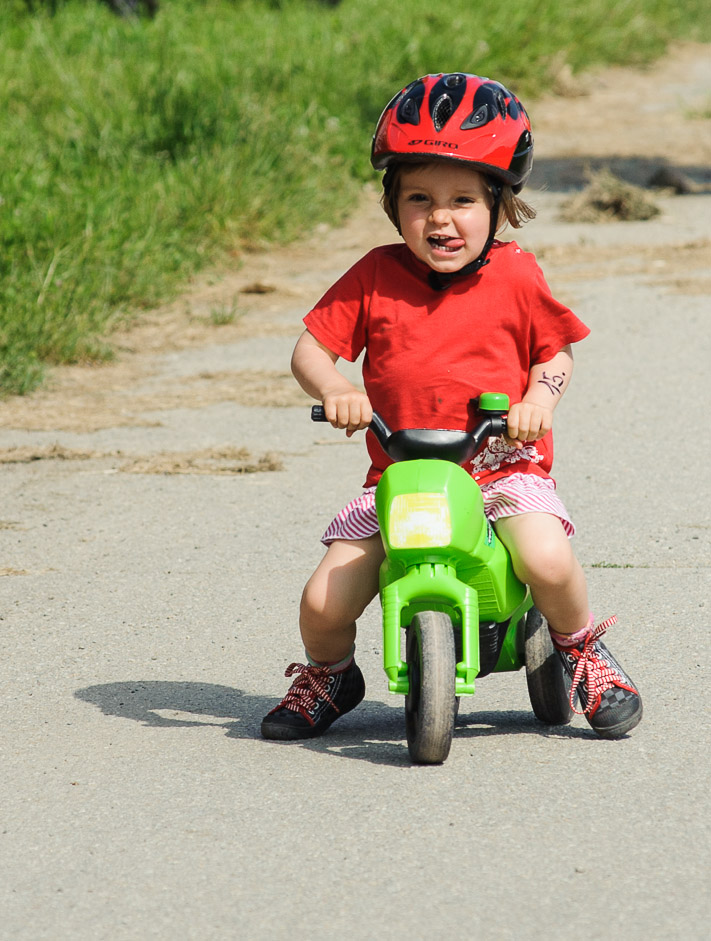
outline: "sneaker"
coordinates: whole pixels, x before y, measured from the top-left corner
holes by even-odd
[[[361,671],[354,661],[343,672],[333,673],[326,667],[306,665],[293,662],[284,673],[287,677],[298,674],[282,702],[267,714],[261,724],[261,735],[267,739],[284,740],[294,740],[317,737],[323,734],[337,718],[355,708],[364,699],[365,685]]]
[[[553,643],[566,670],[571,678],[570,705],[577,714],[584,715],[595,732],[603,738],[616,739],[622,737],[640,722],[643,712],[641,697],[633,682],[599,638],[617,621],[617,617],[611,617],[593,629],[578,646],[564,647],[553,639]],[[583,710],[574,709],[576,693]]]

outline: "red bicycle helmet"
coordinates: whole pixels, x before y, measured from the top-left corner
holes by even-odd
[[[489,177],[512,187],[514,193],[519,193],[530,175],[533,155],[533,140],[528,115],[518,98],[501,84],[479,76],[464,73],[429,74],[412,82],[393,98],[380,117],[373,140],[371,161],[375,169],[386,169],[391,163],[410,159],[443,158],[470,163]]]

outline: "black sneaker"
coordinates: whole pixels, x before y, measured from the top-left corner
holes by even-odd
[[[287,677],[298,674],[282,702],[267,714],[260,725],[263,738],[278,740],[294,740],[317,737],[323,734],[337,718],[355,708],[364,699],[365,685],[361,671],[354,661],[343,672],[332,673],[329,668],[293,663],[284,672]]]
[[[564,647],[553,641],[555,647],[571,679],[570,704],[578,714],[583,714],[595,732],[603,738],[615,739],[623,736],[640,722],[643,712],[641,697],[633,682],[603,643],[599,639],[618,618],[612,617],[603,622],[592,630],[580,645],[573,647]],[[583,707],[582,711],[575,709],[574,703],[576,692]]]

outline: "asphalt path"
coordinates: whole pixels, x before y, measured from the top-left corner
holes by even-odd
[[[282,453],[285,470],[236,476],[126,474],[109,458],[5,464],[0,507],[2,665],[0,938],[34,941],[153,939],[436,938],[457,935],[485,939],[706,939],[709,935],[708,669],[710,485],[704,427],[710,401],[708,295],[654,277],[669,261],[669,248],[710,237],[711,196],[667,198],[661,218],[645,223],[562,226],[553,220],[554,199],[522,239],[544,259],[554,248],[593,245],[631,253],[629,270],[571,269],[553,285],[594,331],[578,350],[575,377],[557,416],[557,479],[578,526],[576,550],[585,567],[597,618],[619,615],[608,644],[638,683],[646,705],[643,723],[621,742],[599,741],[579,716],[566,728],[545,728],[532,717],[522,672],[485,678],[473,698],[463,700],[450,757],[441,767],[412,767],[406,749],[402,699],[388,694],[380,662],[379,610],[373,604],[361,622],[357,655],[368,684],[365,702],[318,741],[288,745],[260,740],[259,721],[286,690],[285,667],[302,656],[296,623],[299,593],[321,553],[318,536],[335,511],[359,489],[366,464],[362,442],[308,422],[308,409],[244,407],[229,402],[159,413],[159,427],[115,428],[87,434],[1,430],[0,449],[31,443],[146,452],[234,444]],[[156,375],[188,374],[229,361],[232,368],[285,368],[304,310],[296,304],[282,314],[294,333],[156,357]],[[659,257],[642,268],[631,260],[639,244],[659,247]]]

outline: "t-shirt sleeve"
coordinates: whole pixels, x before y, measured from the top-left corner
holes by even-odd
[[[353,363],[365,347],[367,335],[366,323],[372,290],[374,261],[370,252],[344,274],[324,295],[304,319],[305,326],[316,339],[334,353]]]
[[[554,298],[538,264],[533,261],[534,269],[530,307],[530,345],[531,365],[548,362],[567,345],[580,341],[589,335],[590,329],[566,306]]]

